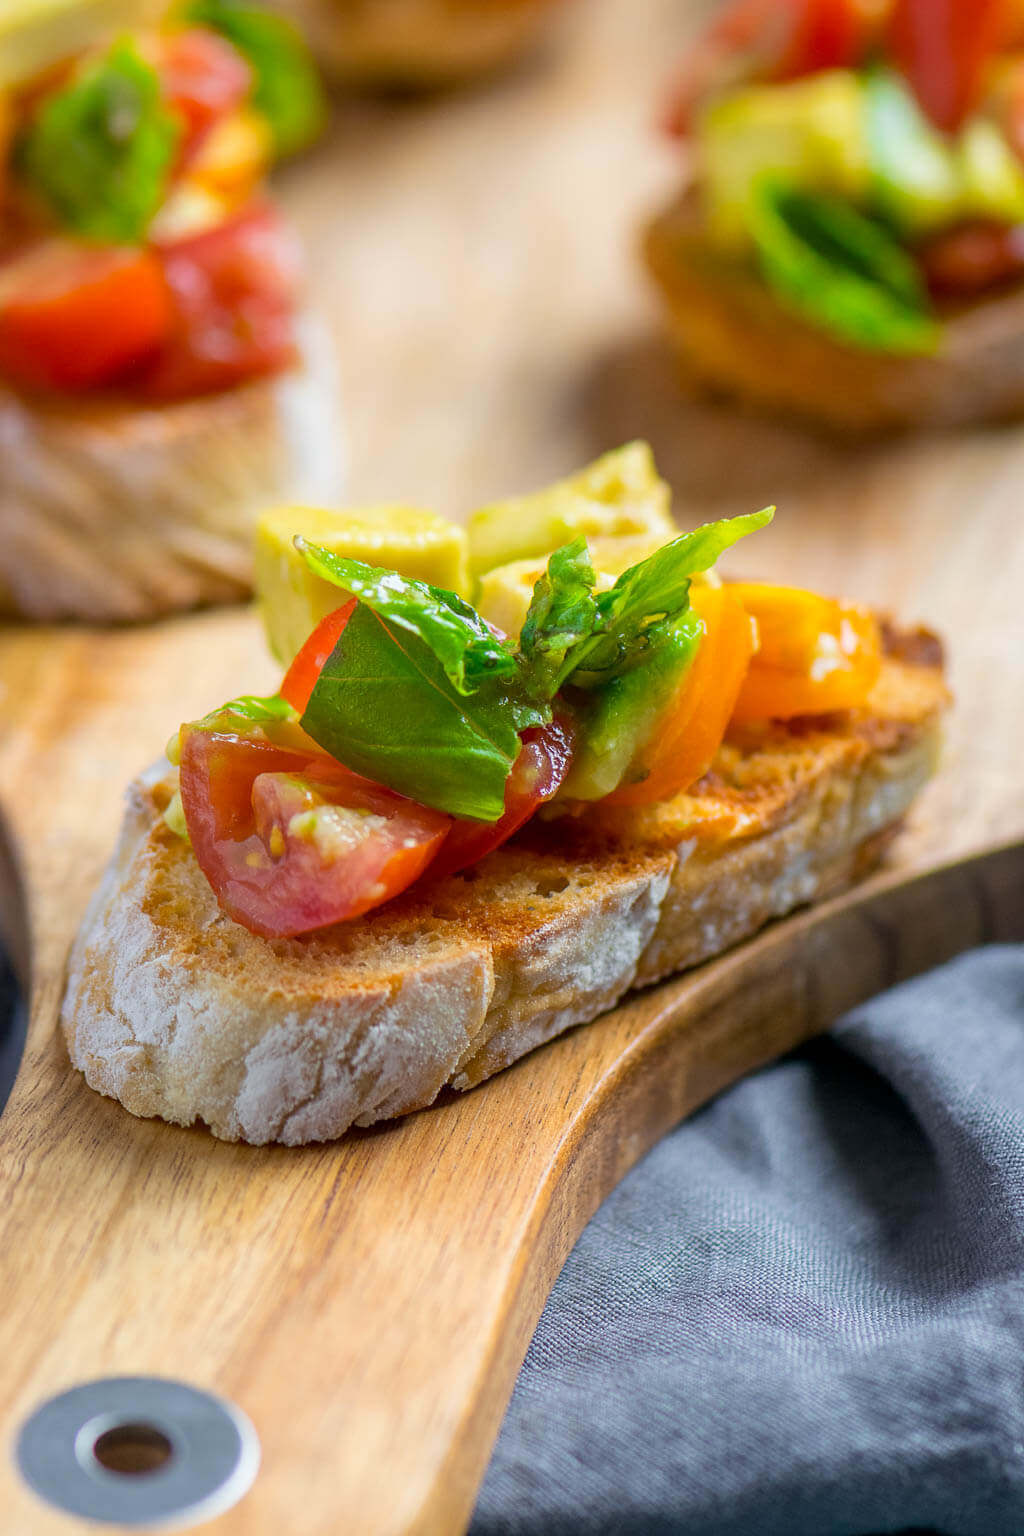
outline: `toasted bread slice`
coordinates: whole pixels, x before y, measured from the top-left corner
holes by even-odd
[[[273,0],[277,6],[299,20],[324,68],[336,78],[369,84],[426,87],[454,83],[494,71],[515,59],[532,44],[552,7],[552,0]]]
[[[0,388],[0,612],[40,620],[80,619],[95,622],[139,620],[211,602],[237,600],[251,591],[253,529],[256,516],[268,504],[287,499],[331,504],[343,491],[334,359],[327,336],[305,322],[300,364],[289,372],[214,395],[156,408],[128,402],[27,399]]]
[[[762,408],[797,415],[841,430],[863,432],[922,426],[949,426],[1024,416],[1024,285],[1002,289],[972,303],[939,310],[945,326],[941,350],[929,356],[900,356],[848,346],[807,322],[779,302],[753,269],[722,255],[708,242],[697,194],[693,188],[650,225],[645,238],[645,256],[667,302],[671,334],[688,380]]]
[[[73,953],[62,1019],[72,1062],[96,1090],[117,1098],[133,1113],[187,1125],[199,1119],[222,1139],[298,1144],[338,1137],[352,1124],[366,1125],[431,1104],[445,1083],[466,1090],[568,1028],[595,1018],[629,991],[713,956],[795,907],[833,893],[871,869],[935,764],[947,695],[936,641],[895,635],[868,710],[749,729],[722,747],[711,773],[688,794],[641,812],[620,810],[540,821],[462,875],[420,883],[371,915],[295,941],[257,938],[224,916],[187,843],[168,830],[161,816],[175,785],[166,765],[132,786],[120,846],[91,905]]]

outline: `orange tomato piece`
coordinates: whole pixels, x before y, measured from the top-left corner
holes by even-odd
[[[682,681],[680,689],[636,767],[643,778],[630,774],[630,779],[605,798],[605,804],[632,806],[649,804],[684,792],[707,771],[721,742],[749,668],[754,650],[754,632],[748,613],[729,588],[697,585],[691,589],[691,604],[702,623],[704,633],[693,662]]]
[[[869,610],[802,590],[766,584],[731,583],[728,590],[757,622],[760,644],[738,696],[732,718],[737,722],[823,713],[863,706],[878,677],[881,665],[881,640],[877,622]]]

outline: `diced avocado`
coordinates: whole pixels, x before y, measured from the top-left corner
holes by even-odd
[[[490,505],[474,513],[469,522],[470,571],[474,579],[502,565],[544,557],[563,544],[578,536],[672,535],[675,531],[670,514],[670,489],[657,474],[651,449],[645,442],[634,442],[604,455],[582,471],[543,490]]]
[[[697,652],[701,633],[700,619],[690,609],[668,628],[641,665],[631,669],[592,693],[582,704],[581,725],[573,766],[559,793],[560,798],[591,800],[606,796],[625,782],[632,782],[642,775],[639,767],[644,749],[655,734]]]
[[[767,176],[805,190],[829,191],[860,202],[868,190],[870,177],[864,79],[852,71],[832,69],[786,84],[749,87],[724,96],[707,107],[698,124],[697,151],[706,196],[710,232],[720,244],[738,249],[750,243],[748,212],[760,181]]]
[[[920,236],[973,216],[1017,222],[1024,217],[1024,168],[996,123],[978,117],[970,120],[955,140],[941,134],[926,118],[906,84],[894,73],[880,70],[869,75],[866,88],[872,177],[871,201],[903,234]]]
[[[508,563],[487,572],[480,578],[475,607],[486,619],[513,638],[519,635],[532,597],[535,584],[543,574],[547,563],[545,556]],[[670,533],[646,534],[588,539],[588,547],[595,574],[597,591],[606,590],[627,569],[645,559],[679,532],[674,526]]]
[[[959,154],[963,183],[963,215],[1017,222],[1024,220],[1024,165],[996,124],[983,118],[974,118],[965,126],[959,142]]]
[[[465,596],[468,589],[466,533],[462,528],[431,512],[406,506],[389,505],[340,511],[303,507],[287,507],[264,512],[257,525],[255,556],[257,590],[270,649],[281,664],[288,665],[317,623],[343,601],[339,589],[311,572],[292,542],[297,534],[339,555],[363,561]]]
[[[0,4],[0,89],[26,84],[58,63],[116,34],[125,27],[140,27],[156,21],[166,6],[163,0],[3,0]]]
[[[920,233],[946,224],[961,202],[962,181],[955,143],[937,130],[924,115],[908,87],[897,74],[883,70],[873,71],[866,79],[866,106],[871,172],[871,203],[905,233]]]

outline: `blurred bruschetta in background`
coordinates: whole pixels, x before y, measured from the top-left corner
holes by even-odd
[[[273,0],[279,10],[296,17],[325,69],[333,78],[366,84],[416,88],[458,83],[497,70],[519,58],[539,37],[560,0]]]
[[[301,258],[297,241],[267,198],[264,180],[271,162],[304,146],[321,128],[325,104],[298,31],[264,9],[227,0],[193,0],[172,10],[111,0],[11,0],[0,27],[0,612],[39,619],[132,620],[246,594],[251,582],[252,525],[257,511],[282,496],[335,498],[341,487],[331,347],[301,310]],[[142,13],[151,24],[125,32],[124,24]]]
[[[651,224],[646,240],[646,258],[666,301],[672,333],[689,378],[752,403],[851,430],[953,424],[1024,415],[1024,12],[1016,0],[842,0],[732,0],[685,58],[670,104],[667,126],[686,143],[685,179],[677,201]]]

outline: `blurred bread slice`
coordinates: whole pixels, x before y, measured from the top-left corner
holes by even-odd
[[[325,70],[335,78],[375,84],[423,87],[453,83],[500,68],[529,48],[554,8],[553,0],[273,0],[277,7],[299,22]]]
[[[175,785],[166,763],[132,787],[120,845],[88,912],[73,952],[61,1018],[72,1062],[96,1090],[116,1098],[133,1113],[187,1125],[201,1119],[221,1139],[296,1144],[323,1140],[430,1104],[444,1085],[467,1090],[570,1027],[596,1018],[627,992],[712,957],[794,908],[838,891],[873,868],[936,762],[946,693],[937,641],[922,633],[889,637],[889,654],[866,710],[753,728],[723,746],[710,773],[689,794],[641,811],[612,810],[531,823],[521,834],[462,875],[419,883],[370,915],[296,940],[259,939],[224,916],[188,845],[162,819]]]
[[[1000,290],[973,303],[946,310],[944,344],[933,356],[899,356],[849,346],[810,324],[779,303],[754,270],[719,253],[706,237],[698,196],[691,189],[651,224],[645,239],[645,257],[667,303],[669,327],[687,381],[760,408],[797,416],[845,431],[862,432],[911,427],[944,427],[1024,417],[1024,284]]]
[[[0,388],[0,613],[45,621],[77,619],[100,623],[145,619],[199,605],[241,599],[252,589],[254,520],[265,507],[284,500],[337,501],[343,489],[343,455],[333,352],[327,335],[309,321],[302,322],[301,362],[288,372],[213,395],[161,407],[131,401],[26,399]]]

